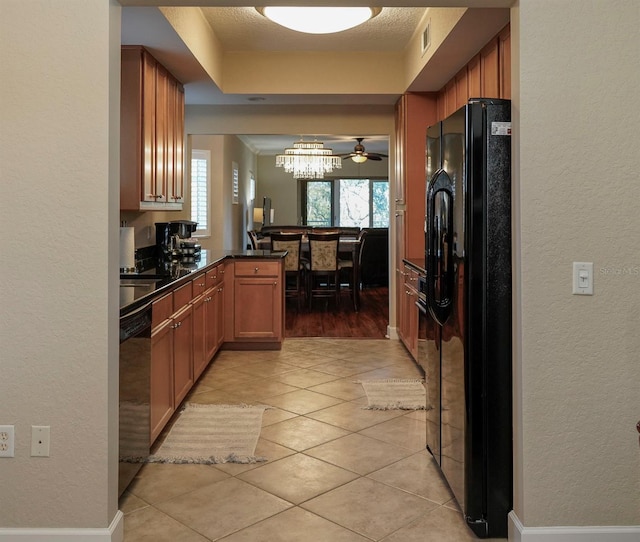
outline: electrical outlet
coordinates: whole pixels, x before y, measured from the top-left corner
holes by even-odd
[[[14,425],[0,425],[0,457],[14,457],[15,436],[14,431]]]

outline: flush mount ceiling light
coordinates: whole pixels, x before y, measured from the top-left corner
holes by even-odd
[[[324,143],[316,141],[309,142],[301,140],[293,144],[293,147],[285,149],[284,154],[276,155],[276,167],[283,167],[286,173],[292,173],[294,178],[299,179],[322,179],[327,174],[342,167],[341,161],[341,157],[332,154],[332,149],[324,148]]]
[[[311,7],[289,6],[268,6],[256,8],[259,12],[272,21],[287,28],[300,32],[314,34],[324,34],[340,32],[360,25],[379,14],[382,8],[358,7]]]

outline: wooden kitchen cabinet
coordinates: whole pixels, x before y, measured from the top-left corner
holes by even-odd
[[[192,301],[193,297],[193,285],[191,281],[173,290],[173,305],[174,311],[172,315],[174,338],[173,342],[174,376],[174,404],[178,406],[191,388],[194,382],[193,355],[193,335],[194,325]]]
[[[400,198],[396,196],[396,211],[404,211],[402,237],[398,236],[400,230],[396,231],[396,240],[400,245],[398,265],[400,266],[403,258],[417,258],[424,254],[424,232],[426,169],[425,155],[426,151],[426,129],[437,121],[438,96],[434,93],[410,93],[402,96],[396,106],[397,123],[403,125],[398,127],[399,146],[396,150],[397,160],[401,162],[402,179],[395,179],[402,187],[403,192]]]
[[[405,264],[403,270],[402,296],[400,309],[402,316],[400,319],[401,325],[399,332],[400,337],[408,351],[417,362],[418,355],[418,338],[419,310],[416,304],[418,297],[418,281],[419,273],[413,268]]]
[[[222,263],[206,274],[206,282],[209,287],[206,292],[205,307],[206,332],[205,337],[205,355],[208,363],[213,357],[221,346],[224,339],[224,267]]]
[[[189,303],[172,316],[174,337],[173,343],[174,371],[174,404],[179,405],[193,385],[194,381],[193,360],[193,313],[191,304]]]
[[[481,73],[481,93],[483,98],[500,98],[500,75],[499,52],[499,47],[498,38],[493,38],[484,48],[480,53]]]
[[[511,60],[510,27],[509,25],[502,30],[498,36],[499,44],[499,62],[500,84],[500,97],[504,99],[511,99]]]
[[[190,282],[153,302],[152,309],[150,408],[151,444],[155,440],[193,385],[193,341],[194,325],[192,305],[192,286]]]
[[[173,334],[171,314],[173,305],[171,293],[152,303],[151,357],[150,386],[150,445],[153,443],[171,417],[175,409],[174,398],[173,373]]]
[[[191,280],[192,286],[193,299],[191,302],[193,317],[193,361],[194,383],[204,370],[209,360],[206,355],[206,334],[207,330],[206,311],[206,301],[209,295],[206,289],[206,278],[204,272]]]
[[[184,152],[184,91],[182,85],[142,46],[123,46],[121,53],[121,197],[120,210],[181,210],[184,202],[183,166]]]
[[[235,262],[234,269],[233,337],[235,341],[244,342],[282,343],[284,328],[284,277],[283,265],[282,261],[251,260]]]

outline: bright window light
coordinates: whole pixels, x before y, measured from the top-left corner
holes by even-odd
[[[300,32],[315,34],[325,34],[339,32],[355,27],[365,22],[379,13],[380,9],[375,10],[368,7],[300,7],[268,6],[263,8],[257,8],[264,16],[282,26]]]

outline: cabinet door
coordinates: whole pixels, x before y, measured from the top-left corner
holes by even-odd
[[[404,163],[406,152],[406,138],[407,112],[406,97],[402,96],[396,105],[396,128],[395,126],[396,138],[395,167],[395,204],[405,204],[405,172]]]
[[[194,381],[193,374],[193,314],[191,304],[174,314],[173,319],[174,348],[173,352],[174,360],[174,402],[176,406],[182,401],[192,386]]]
[[[457,108],[456,89],[456,83],[455,79],[450,80],[445,87],[445,118],[455,112]]]
[[[224,315],[225,309],[225,304],[224,285],[221,281],[217,287],[216,295],[214,297],[214,304],[213,306],[216,313],[216,347],[214,353],[219,349],[224,341],[224,323],[225,319]]]
[[[207,294],[199,295],[192,303],[193,321],[193,360],[194,382],[202,374],[210,358],[207,355],[207,323],[206,316]]]
[[[218,335],[218,315],[217,311],[218,295],[218,287],[214,287],[207,290],[205,294],[205,317],[206,321],[205,344],[205,354],[208,362],[210,361],[215,354],[217,349],[219,340]]]
[[[173,362],[173,320],[167,319],[160,325],[154,328],[151,337],[151,363],[150,386],[150,416],[151,444],[154,442],[174,412]]]
[[[468,100],[469,96],[468,83],[467,67],[466,66],[455,76],[456,94],[456,110],[464,106]]]
[[[489,43],[480,53],[481,65],[481,89],[483,98],[500,98],[499,77],[499,58],[498,39],[496,38]]]
[[[246,277],[235,278],[234,285],[235,292],[234,315],[234,336],[236,340],[257,339],[267,340],[280,339],[282,335],[282,307],[283,303],[282,296],[282,288],[277,277],[254,278]]]
[[[500,80],[500,97],[504,99],[511,99],[511,58],[510,35],[510,28],[508,25],[499,35],[499,58]]]
[[[476,55],[469,63],[467,67],[467,81],[469,98],[477,98],[481,97],[481,79],[480,56]]]
[[[167,118],[166,118],[168,94],[168,73],[159,63],[156,68],[156,120],[155,129],[156,133],[155,150],[155,180],[153,201],[160,203],[167,203],[167,172],[166,168],[168,139],[167,138]]]
[[[176,185],[175,180],[175,142],[176,120],[176,109],[177,105],[176,101],[177,83],[173,78],[167,77],[166,87],[165,106],[163,111],[165,120],[165,147],[164,166],[167,200],[169,202],[174,202]]]
[[[183,152],[184,146],[184,91],[182,86],[176,80],[175,84],[173,101],[174,105],[174,127],[172,136],[173,154],[173,175],[172,179],[173,183],[172,190],[172,197],[171,201],[175,203],[184,203],[184,185],[183,164],[184,156]]]
[[[157,146],[156,141],[156,61],[144,50],[142,56],[142,133],[141,137],[142,153],[142,171],[138,174],[142,175],[142,200],[156,202],[156,172],[155,167]]]

